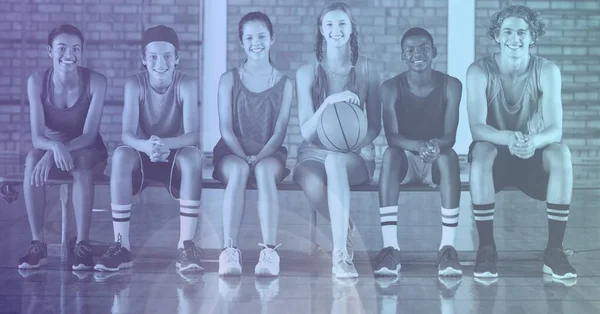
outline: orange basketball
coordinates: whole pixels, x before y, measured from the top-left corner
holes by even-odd
[[[364,112],[357,106],[344,102],[339,102],[334,104],[330,104],[323,112],[317,127],[317,133],[320,141],[328,150],[339,152],[347,152],[356,151],[366,136],[368,124],[367,118]]]

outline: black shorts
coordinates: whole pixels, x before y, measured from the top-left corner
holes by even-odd
[[[176,150],[171,150],[166,162],[152,162],[146,154],[136,150],[140,159],[140,169],[134,172],[132,183],[133,188],[132,191],[135,196],[144,190],[148,186],[150,182],[157,182],[163,185],[169,192],[172,197],[176,200],[180,199],[181,172],[175,164],[175,160],[178,153],[181,149]]]
[[[540,201],[546,201],[549,178],[549,174],[543,169],[543,149],[537,149],[532,157],[528,159],[522,159],[510,154],[507,146],[496,145],[497,153],[493,167],[493,179],[496,193],[507,187],[515,187],[529,196]],[[468,161],[470,164],[472,160],[471,150],[476,142],[472,142],[469,148]]]

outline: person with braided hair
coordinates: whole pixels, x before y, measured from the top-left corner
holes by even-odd
[[[350,210],[350,186],[370,182],[375,168],[373,140],[378,136],[381,130],[381,106],[379,96],[379,73],[373,60],[359,55],[357,25],[352,15],[350,7],[344,3],[331,3],[321,11],[317,19],[316,50],[316,59],[304,64],[297,70],[296,81],[299,123],[303,141],[298,150],[297,164],[294,170],[293,180],[301,186],[311,205],[325,215],[330,217],[333,247],[332,273],[339,278],[350,278],[358,276],[352,260],[351,236],[354,228],[349,218]],[[317,124],[326,107],[337,102],[347,102],[357,106],[367,114],[368,122],[367,134],[358,151],[346,153],[329,151],[320,142],[317,135]]]

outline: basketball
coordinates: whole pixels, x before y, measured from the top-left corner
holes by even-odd
[[[347,152],[356,151],[366,136],[368,124],[367,118],[364,112],[357,106],[344,102],[339,102],[334,104],[330,104],[323,112],[317,127],[317,132],[320,142],[329,150],[339,152]]]

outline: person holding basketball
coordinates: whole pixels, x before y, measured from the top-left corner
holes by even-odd
[[[198,149],[199,141],[198,104],[197,80],[176,69],[179,62],[179,40],[175,31],[170,27],[160,25],[148,29],[143,33],[141,60],[145,70],[129,77],[125,82],[122,138],[124,145],[117,148],[113,153],[110,188],[114,238],[115,242],[95,265],[97,271],[114,271],[133,266],[129,237],[129,225],[131,213],[132,196],[141,192],[147,186],[148,180],[158,181],[165,185],[171,196],[179,202],[180,216],[180,237],[177,247],[176,268],[180,271],[202,271],[199,261],[203,253],[193,243],[200,209],[202,184],[202,152]]]
[[[384,82],[381,87],[383,107],[383,121],[386,138],[389,146],[384,153],[379,185],[380,219],[384,245],[376,260],[374,274],[380,276],[398,276],[400,269],[400,248],[397,238],[398,197],[400,190],[400,185],[410,183],[422,183],[432,186],[440,186],[441,203],[442,237],[438,251],[437,262],[439,275],[461,275],[462,272],[454,246],[455,232],[458,222],[460,191],[460,174],[458,156],[452,147],[455,143],[462,87],[461,82],[456,78],[432,69],[432,61],[438,54],[431,34],[423,28],[415,27],[405,32],[401,40],[401,58],[407,66],[408,70]]]
[[[299,123],[303,142],[299,148],[297,162],[293,178],[302,188],[312,206],[330,218],[333,244],[332,261],[332,273],[339,278],[350,278],[358,276],[352,260],[353,252],[347,237],[351,235],[353,228],[349,219],[350,209],[350,186],[369,182],[372,178],[374,167],[374,148],[373,141],[381,132],[381,106],[379,98],[379,74],[373,60],[359,56],[357,26],[349,6],[343,3],[332,3],[322,10],[317,20],[316,51],[316,60],[303,64],[296,73]],[[321,115],[327,107],[338,102],[349,102],[367,113],[368,121],[367,135],[356,151],[346,153],[327,150],[317,137],[317,128]]]
[[[47,246],[43,231],[45,203],[45,182],[50,178],[73,178],[72,199],[77,227],[77,242],[74,249],[74,259],[72,267],[75,270],[85,270],[93,268],[92,250],[88,240],[94,197],[94,174],[103,174],[108,156],[107,149],[99,133],[107,85],[107,80],[105,76],[97,72],[81,66],[84,37],[80,30],[73,25],[63,24],[51,31],[48,36],[47,51],[52,61],[52,66],[41,72],[32,73],[27,82],[27,92],[30,105],[31,133],[34,148],[27,156],[25,164],[25,175],[23,187],[26,208],[33,239],[25,255],[17,262],[20,269],[34,269],[47,264]]]
[[[499,45],[500,52],[492,54],[474,62],[467,70],[467,108],[473,141],[469,150],[471,194],[474,215],[479,237],[479,245],[474,272],[476,278],[497,278],[497,262],[498,256],[493,235],[493,224],[495,205],[495,193],[507,186],[515,186],[532,198],[546,202],[548,222],[548,241],[543,256],[543,272],[559,280],[576,278],[577,274],[563,251],[562,245],[569,214],[573,184],[573,173],[570,149],[562,141],[561,73],[557,65],[542,57],[530,53],[530,48],[545,34],[545,24],[541,19],[539,13],[525,6],[516,5],[505,8],[492,16],[487,35]]]
[[[242,275],[241,253],[236,245],[244,212],[246,186],[249,181],[257,185],[258,195],[258,213],[262,231],[263,243],[258,244],[263,247],[255,271],[255,275],[275,276],[279,274],[279,255],[275,250],[279,209],[279,202],[276,184],[285,178],[291,172],[286,168],[287,150],[282,144],[286,134],[291,105],[293,88],[290,80],[273,66],[270,61],[270,48],[274,41],[273,26],[268,16],[261,12],[251,12],[241,18],[238,29],[240,44],[248,59],[240,66],[221,75],[218,97],[218,102],[221,138],[213,150],[214,178],[225,183],[226,187],[223,199],[223,218],[224,248],[219,257],[219,275]]]

